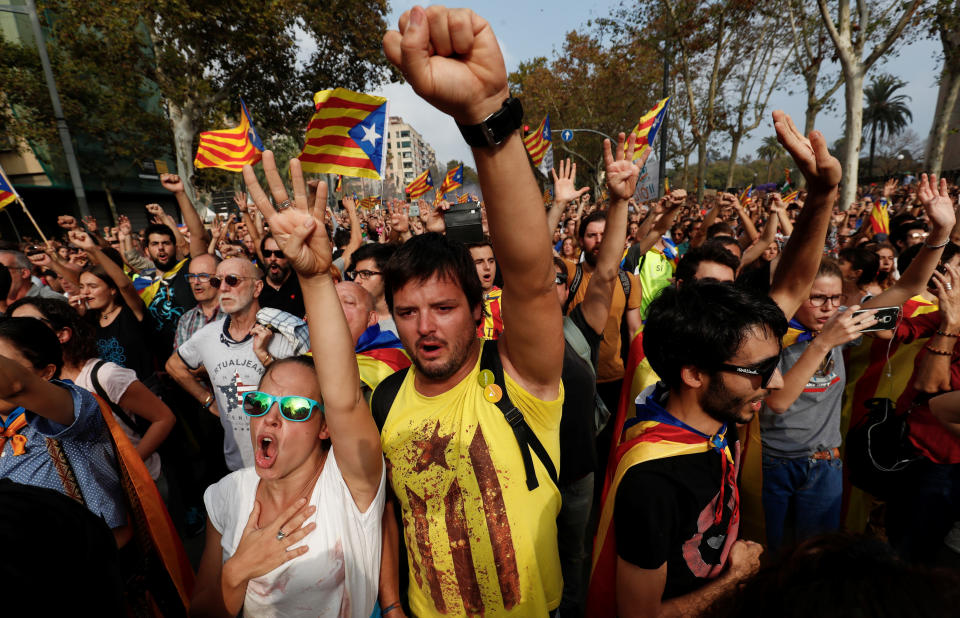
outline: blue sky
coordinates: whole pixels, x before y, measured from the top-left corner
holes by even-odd
[[[566,32],[583,28],[589,19],[610,14],[620,2],[614,0],[557,0],[550,2],[488,0],[484,2],[468,2],[461,4],[474,9],[491,23],[501,45],[508,71],[514,71],[520,62],[538,56],[552,57],[554,49],[560,49]],[[904,92],[912,98],[909,105],[913,114],[912,130],[924,140],[928,132],[936,105],[937,89],[936,81],[942,65],[939,40],[919,39],[901,48],[899,55],[874,67],[869,75],[888,72],[907,82]],[[390,98],[390,114],[400,116],[415,127],[436,150],[438,161],[442,164],[451,159],[460,159],[472,165],[472,157],[452,120],[420,99],[407,84],[391,84],[374,91]],[[788,85],[794,92],[793,97],[782,91],[772,95],[770,109],[784,109],[802,127],[805,110],[804,84],[798,76]],[[836,110],[829,114],[821,113],[816,127],[823,131],[830,143],[842,136],[843,92],[842,86],[836,95]],[[740,148],[740,155],[753,154],[763,137],[773,132],[772,121],[767,119]],[[391,3],[391,11],[388,20],[389,27],[395,29],[398,17],[416,3],[411,0],[396,0]],[[715,147],[722,152],[727,152],[728,146],[718,142]],[[836,72],[836,67],[827,67],[825,71]],[[534,125],[540,119],[527,119]]]

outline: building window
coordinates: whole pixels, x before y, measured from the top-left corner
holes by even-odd
[[[400,132],[400,136],[403,137],[408,137],[410,136],[410,132],[409,130],[405,130]]]
[[[404,141],[401,143],[401,147],[406,148],[410,148],[411,146],[411,141],[407,140],[408,141]]]
[[[413,166],[413,162],[411,161],[404,161],[403,163],[403,167],[406,168],[412,168]]]

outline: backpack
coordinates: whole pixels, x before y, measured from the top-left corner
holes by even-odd
[[[496,341],[486,341],[481,349],[480,370],[490,370],[494,376],[494,383],[499,386],[503,395],[496,405],[512,428],[523,459],[528,490],[532,491],[540,485],[532,461],[531,450],[539,458],[554,485],[558,487],[558,474],[555,466],[549,455],[536,435],[526,422],[522,414],[510,400],[505,384],[503,368],[498,353]],[[371,410],[378,427],[381,432],[409,368],[395,372],[383,380],[374,391],[371,400]]]
[[[563,324],[564,330],[564,337],[567,344],[586,364],[595,382],[596,373],[592,363],[590,345],[579,328],[569,316],[564,316]],[[609,420],[611,413],[599,395],[595,391],[594,430],[595,437],[598,436]]]
[[[570,284],[568,291],[568,296],[563,306],[563,314],[567,315],[570,304],[582,282],[583,274],[582,263],[577,263],[575,272]],[[631,291],[631,283],[628,274],[622,270],[618,270],[618,276],[626,298],[629,299]]]

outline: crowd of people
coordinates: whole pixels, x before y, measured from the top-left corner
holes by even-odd
[[[11,572],[43,591],[55,579],[77,595],[31,601],[33,608],[93,602],[104,615],[425,616],[893,615],[943,616],[957,601],[956,553],[960,553],[960,262],[957,186],[931,175],[859,187],[857,204],[838,204],[841,167],[819,132],[802,135],[787,114],[773,112],[776,135],[803,176],[804,188],[792,194],[716,192],[701,201],[679,188],[648,204],[634,200],[642,159],[634,162],[635,135],[604,142],[604,191],[576,187],[576,166],[566,160],[553,175],[553,202],[546,205],[524,149],[498,43],[489,25],[471,10],[410,9],[384,38],[384,52],[423,100],[454,118],[473,152],[483,197],[483,241],[465,244],[445,233],[444,204],[394,202],[374,211],[331,195],[324,181],[306,180],[295,158],[286,184],[270,151],[263,152],[264,187],[245,165],[237,215],[203,222],[177,175],[160,178],[177,203],[181,224],[158,204],[145,206],[151,222],[139,231],[123,216],[114,228],[63,214],[55,239],[0,248],[0,535],[6,556],[24,555]],[[847,470],[854,434],[882,403],[901,429],[897,466]],[[182,542],[202,536],[202,553],[189,565]]]

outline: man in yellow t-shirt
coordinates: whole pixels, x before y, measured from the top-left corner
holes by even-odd
[[[559,427],[563,394],[560,380],[564,342],[551,253],[547,239],[531,243],[530,230],[546,230],[546,216],[518,129],[522,122],[521,104],[510,97],[502,55],[489,24],[468,10],[432,6],[428,11],[416,6],[402,16],[403,34],[391,30],[384,36],[384,51],[419,95],[441,110],[451,114],[471,146],[486,203],[489,227],[504,280],[504,331],[499,340],[483,342],[476,335],[481,316],[482,290],[470,252],[461,244],[434,232],[413,237],[400,247],[384,268],[385,295],[401,340],[413,362],[382,422],[381,438],[395,507],[400,509],[409,569],[409,608],[414,615],[545,616],[560,604],[562,581],[556,539],[560,496],[552,477],[559,463]],[[396,524],[389,507],[384,517],[384,560],[381,573],[380,604],[386,618],[398,616]],[[471,24],[472,38],[452,40],[448,22]],[[506,416],[519,423],[518,411],[526,428],[515,433]],[[391,379],[386,379],[373,394],[374,406]],[[500,409],[509,400],[515,408]]]

